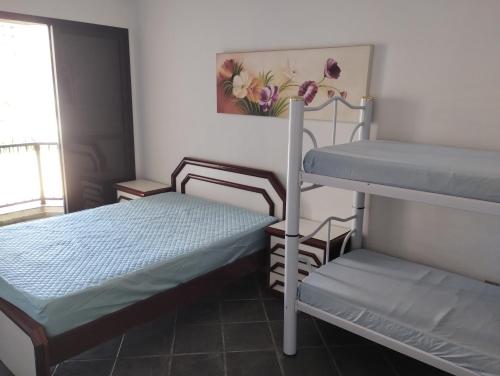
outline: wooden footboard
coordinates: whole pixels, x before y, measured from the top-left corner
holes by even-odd
[[[16,307],[4,300],[0,298],[0,358],[11,371],[17,376],[50,376],[49,361],[49,353],[48,340],[44,328],[25,313]]]
[[[123,333],[131,328],[151,321],[180,305],[189,303],[206,294],[211,293],[231,282],[264,267],[266,251],[262,250],[176,287],[160,293],[93,321],[53,337],[47,337],[43,327],[22,311],[4,300],[0,298],[0,357],[9,369],[17,376],[50,376],[50,367]]]

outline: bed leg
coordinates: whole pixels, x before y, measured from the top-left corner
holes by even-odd
[[[35,356],[36,376],[51,376],[51,370],[49,364],[49,349],[47,343],[42,343],[44,344],[35,345]]]
[[[297,256],[285,256],[285,286],[284,309],[284,326],[283,351],[285,355],[292,356],[296,354],[297,330],[297,315],[296,308],[297,286],[297,265],[293,259],[297,259]],[[291,254],[298,253],[298,238],[286,237],[285,244],[286,254],[290,255]]]
[[[285,242],[285,272],[284,305],[284,337],[283,342],[284,346],[283,350],[285,355],[293,356],[296,352],[297,332],[297,318],[296,305],[298,281],[298,256],[299,234],[300,198],[300,176],[302,157],[302,142],[303,128],[304,102],[302,98],[298,97],[290,99],[289,108],[289,134],[288,157],[287,192],[287,203]]]

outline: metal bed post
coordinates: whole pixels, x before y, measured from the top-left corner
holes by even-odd
[[[296,304],[298,281],[298,256],[299,234],[300,198],[300,188],[301,182],[300,175],[302,159],[303,126],[304,112],[304,100],[300,97],[291,97],[289,104],[289,132],[288,155],[287,190],[286,209],[285,253],[285,276],[284,299],[284,346],[283,350],[285,355],[295,355],[296,351],[296,337],[297,319]]]
[[[362,247],[363,239],[363,225],[365,206],[365,194],[360,192],[354,192],[352,213],[355,218],[352,222],[351,231],[352,229],[351,248],[354,249],[358,249]],[[359,140],[369,140],[372,116],[373,101],[373,97],[363,97],[360,104],[365,108],[360,110],[360,124],[362,124],[359,136]]]

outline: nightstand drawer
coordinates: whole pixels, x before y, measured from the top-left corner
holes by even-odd
[[[299,257],[298,280],[301,281],[310,271],[323,265],[327,262],[327,253],[329,253],[330,260],[338,256],[344,239],[349,230],[338,226],[331,225],[330,230],[330,237],[328,237],[328,230],[324,228],[317,232],[314,236],[303,243],[299,243]],[[270,244],[268,260],[269,276],[269,287],[274,291],[282,293],[284,290],[285,241],[285,221],[268,226],[265,232],[270,235]],[[301,236],[314,232],[320,223],[313,221],[304,219],[300,219],[299,227]],[[329,246],[329,252],[326,251],[327,243]]]
[[[283,277],[284,280],[285,267],[283,263],[279,263],[279,262],[277,263],[271,267],[271,273],[274,273]],[[299,268],[298,273],[299,279],[300,281],[310,273],[307,272],[309,271],[303,270]]]
[[[283,260],[279,260],[272,265],[270,271],[277,274],[284,276],[285,271],[284,260],[283,258]],[[299,280],[301,280],[309,274],[309,272],[308,268],[306,264],[303,264],[303,266],[299,266],[298,272],[299,276]]]
[[[278,286],[284,287],[284,275],[285,271],[284,262],[284,257],[280,258],[271,267],[269,274],[269,287],[274,290],[282,292],[281,288],[274,288]],[[307,267],[304,263],[304,268],[299,268],[298,273],[298,281],[302,281],[304,277],[305,277],[310,273],[306,270]]]
[[[309,272],[311,269],[320,267],[322,263],[318,263],[316,256],[313,258],[309,253],[299,250],[299,268],[303,270]],[[271,267],[278,263],[285,264],[284,246],[279,244],[273,248],[270,254],[270,263]]]
[[[299,247],[299,253],[303,258],[307,259],[312,266],[319,267],[324,264],[325,256],[325,250],[323,249],[312,247],[307,245],[301,244]],[[272,236],[271,239],[271,253],[275,253],[282,256],[284,259],[285,251],[284,239],[279,238]]]
[[[131,194],[130,193],[117,190],[117,195],[116,193],[117,198],[117,202],[118,202],[133,200],[141,197]]]
[[[284,292],[284,277],[275,273],[271,272],[269,276],[270,281],[269,286],[272,290],[282,293]]]

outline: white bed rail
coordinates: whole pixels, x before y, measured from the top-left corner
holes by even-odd
[[[304,108],[305,113],[306,112],[311,112],[318,111],[323,109],[330,104],[334,103],[335,102],[340,102],[347,106],[349,108],[355,110],[365,110],[366,108],[365,104],[363,103],[363,99],[369,98],[371,97],[363,97],[362,99],[362,103],[359,105],[353,105],[342,97],[340,96],[335,96],[330,98],[319,106],[312,107],[308,107]]]
[[[351,221],[356,218],[353,216],[345,218],[336,217],[334,216],[330,216],[321,223],[313,232],[306,236],[304,236],[299,239],[299,243],[303,243],[314,237],[325,225],[328,225],[327,230],[327,239],[325,249],[326,260],[330,260],[330,253],[331,231],[331,225],[332,221],[345,222]],[[343,242],[341,253],[342,254],[344,253],[345,247],[347,243]],[[350,232],[352,235],[352,230]]]
[[[353,105],[340,96],[334,96],[319,106],[306,108],[303,97],[291,97],[289,105],[289,129],[288,160],[286,216],[285,245],[284,330],[284,354],[293,356],[296,352],[296,330],[297,326],[296,305],[298,281],[298,250],[299,242],[306,241],[316,234],[327,223],[329,232],[333,220],[343,222],[352,221],[351,230],[342,246],[342,254],[350,237],[353,249],[361,248],[364,210],[365,194],[356,192],[354,195],[352,216],[347,218],[331,217],[325,219],[319,227],[311,234],[299,239],[300,193],[319,187],[318,183],[307,187],[302,187],[302,153],[303,133],[307,134],[312,140],[314,148],[317,148],[317,141],[311,131],[304,128],[304,112],[318,111],[333,103],[334,109],[332,143],[336,143],[337,115],[337,106],[339,102],[351,109],[360,111],[359,123],[355,127],[351,136],[351,141],[359,130],[359,140],[369,139],[372,115],[373,101],[371,97],[364,97],[359,105]],[[327,241],[327,256],[328,254],[330,241]]]
[[[318,106],[312,107],[305,107],[303,112],[312,112],[321,110],[331,104],[335,105],[334,106],[333,126],[332,137],[332,145],[335,145],[336,141],[338,112],[338,102],[342,103],[350,109],[355,110],[360,110],[362,114],[370,112],[370,119],[371,117],[371,102],[367,99],[372,99],[369,97],[364,97],[362,100],[360,105],[353,105],[340,96],[334,96],[322,104]],[[350,142],[352,142],[357,131],[361,128],[368,128],[368,135],[369,131],[370,123],[365,123],[363,118],[356,126],[353,131],[350,138]],[[312,134],[308,129],[307,131],[308,132],[313,140],[313,144],[316,140]],[[364,136],[360,135],[360,139]],[[318,146],[313,146],[316,148]]]
[[[303,132],[309,136],[313,145],[313,148],[318,148],[318,144],[313,132],[306,128],[305,129],[304,127]]]

